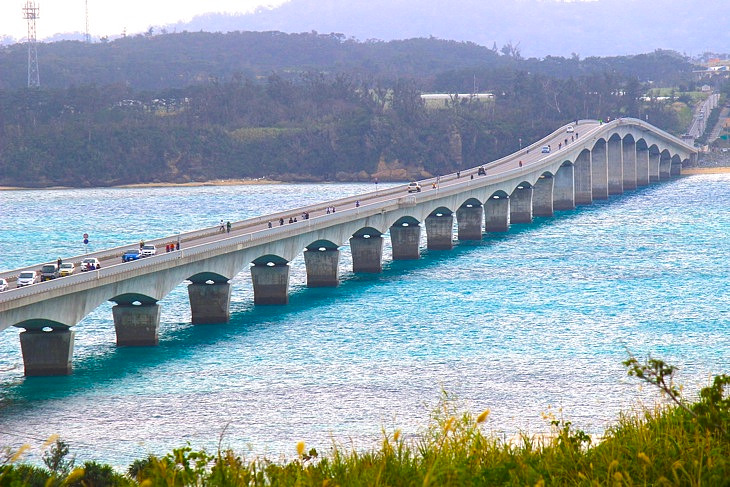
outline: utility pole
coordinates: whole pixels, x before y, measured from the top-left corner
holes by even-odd
[[[39,17],[39,9],[33,0],[27,0],[23,9],[24,17],[27,21],[28,37],[27,36],[28,48],[28,88],[37,88],[40,86],[36,42],[36,21]]]

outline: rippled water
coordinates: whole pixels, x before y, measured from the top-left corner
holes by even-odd
[[[0,336],[1,386],[0,445],[32,444],[35,455],[44,439],[57,432],[81,461],[97,459],[123,468],[149,452],[163,454],[186,443],[213,451],[219,443],[240,453],[278,457],[293,454],[297,440],[325,452],[334,441],[359,448],[372,447],[384,429],[400,428],[409,436],[423,429],[442,389],[457,396],[462,406],[476,412],[492,409],[488,427],[501,435],[547,431],[546,411],[562,417],[590,433],[598,434],[639,400],[651,401],[657,396],[628,377],[621,363],[629,350],[641,357],[649,353],[680,366],[679,379],[689,391],[706,384],[711,373],[730,373],[727,259],[730,250],[729,175],[688,176],[525,225],[513,225],[508,234],[486,236],[482,243],[461,244],[451,251],[425,252],[418,262],[389,262],[380,276],[352,276],[348,249],[343,247],[341,287],[334,289],[306,289],[302,255],[292,263],[291,303],[285,307],[254,307],[248,270],[234,280],[231,323],[224,325],[192,326],[184,283],[163,300],[159,347],[116,348],[110,304],[104,305],[76,327],[73,376],[24,379],[17,329],[7,329]],[[277,185],[220,187],[0,192],[0,268],[13,268],[82,252],[81,234],[88,232],[96,249],[210,225],[369,190],[369,185]]]

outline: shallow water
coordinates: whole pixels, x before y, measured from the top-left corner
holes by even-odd
[[[185,283],[163,300],[159,347],[116,348],[110,303],[102,306],[75,327],[74,372],[70,377],[24,378],[17,329],[4,330],[0,336],[1,396],[0,445],[32,444],[30,461],[37,461],[41,443],[54,432],[67,442],[80,461],[96,459],[124,468],[148,453],[163,454],[186,444],[215,451],[219,443],[247,456],[264,454],[274,459],[294,454],[298,440],[325,452],[334,442],[363,449],[375,445],[384,429],[401,428],[406,436],[419,434],[443,390],[456,395],[461,405],[473,411],[492,410],[487,428],[505,436],[546,431],[549,426],[543,412],[560,416],[589,433],[598,434],[639,401],[652,402],[658,395],[627,376],[621,363],[629,351],[641,357],[650,354],[680,367],[678,378],[689,392],[706,384],[712,373],[730,373],[727,261],[730,227],[730,175],[697,175],[662,183],[527,225],[514,225],[507,234],[486,236],[482,243],[461,244],[451,251],[425,251],[418,262],[390,262],[389,238],[386,242],[384,273],[376,276],[353,276],[348,247],[342,248],[342,285],[335,289],[306,289],[303,256],[292,262],[290,304],[285,307],[253,307],[249,273],[243,270],[234,280],[230,324],[192,327]],[[0,192],[0,268],[8,269],[83,252],[82,233],[89,232],[94,250],[248,217],[370,190],[370,185],[319,185],[23,191]]]

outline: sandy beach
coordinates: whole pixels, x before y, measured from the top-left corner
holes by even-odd
[[[682,175],[705,174],[717,174],[730,173],[730,167],[696,167],[692,168],[682,168],[681,173]]]

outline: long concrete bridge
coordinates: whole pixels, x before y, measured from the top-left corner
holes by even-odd
[[[134,244],[89,255],[101,258],[103,268],[0,293],[0,330],[13,326],[25,329],[19,334],[26,376],[71,374],[75,325],[105,301],[116,302],[112,309],[118,346],[150,346],[157,345],[161,300],[183,281],[187,281],[193,324],[226,323],[230,318],[231,279],[244,269],[249,267],[256,305],[286,305],[289,291],[289,263],[303,251],[308,287],[338,286],[340,247],[350,245],[354,273],[379,273],[382,269],[384,238],[389,235],[393,260],[419,259],[421,234],[425,228],[427,249],[451,249],[455,240],[481,240],[484,232],[508,232],[511,223],[530,223],[535,216],[549,217],[559,210],[567,210],[679,175],[681,165],[696,158],[696,150],[675,137],[641,120],[627,118],[605,123],[585,119],[564,126],[519,152],[484,165],[486,175],[478,167],[420,182],[423,190],[409,194],[405,185],[233,223],[232,233],[219,233],[217,228],[209,228],[153,242],[161,245],[181,239],[182,247],[178,250],[122,264],[118,256]],[[12,280],[22,269],[0,274]],[[71,258],[77,262],[86,256]]]

